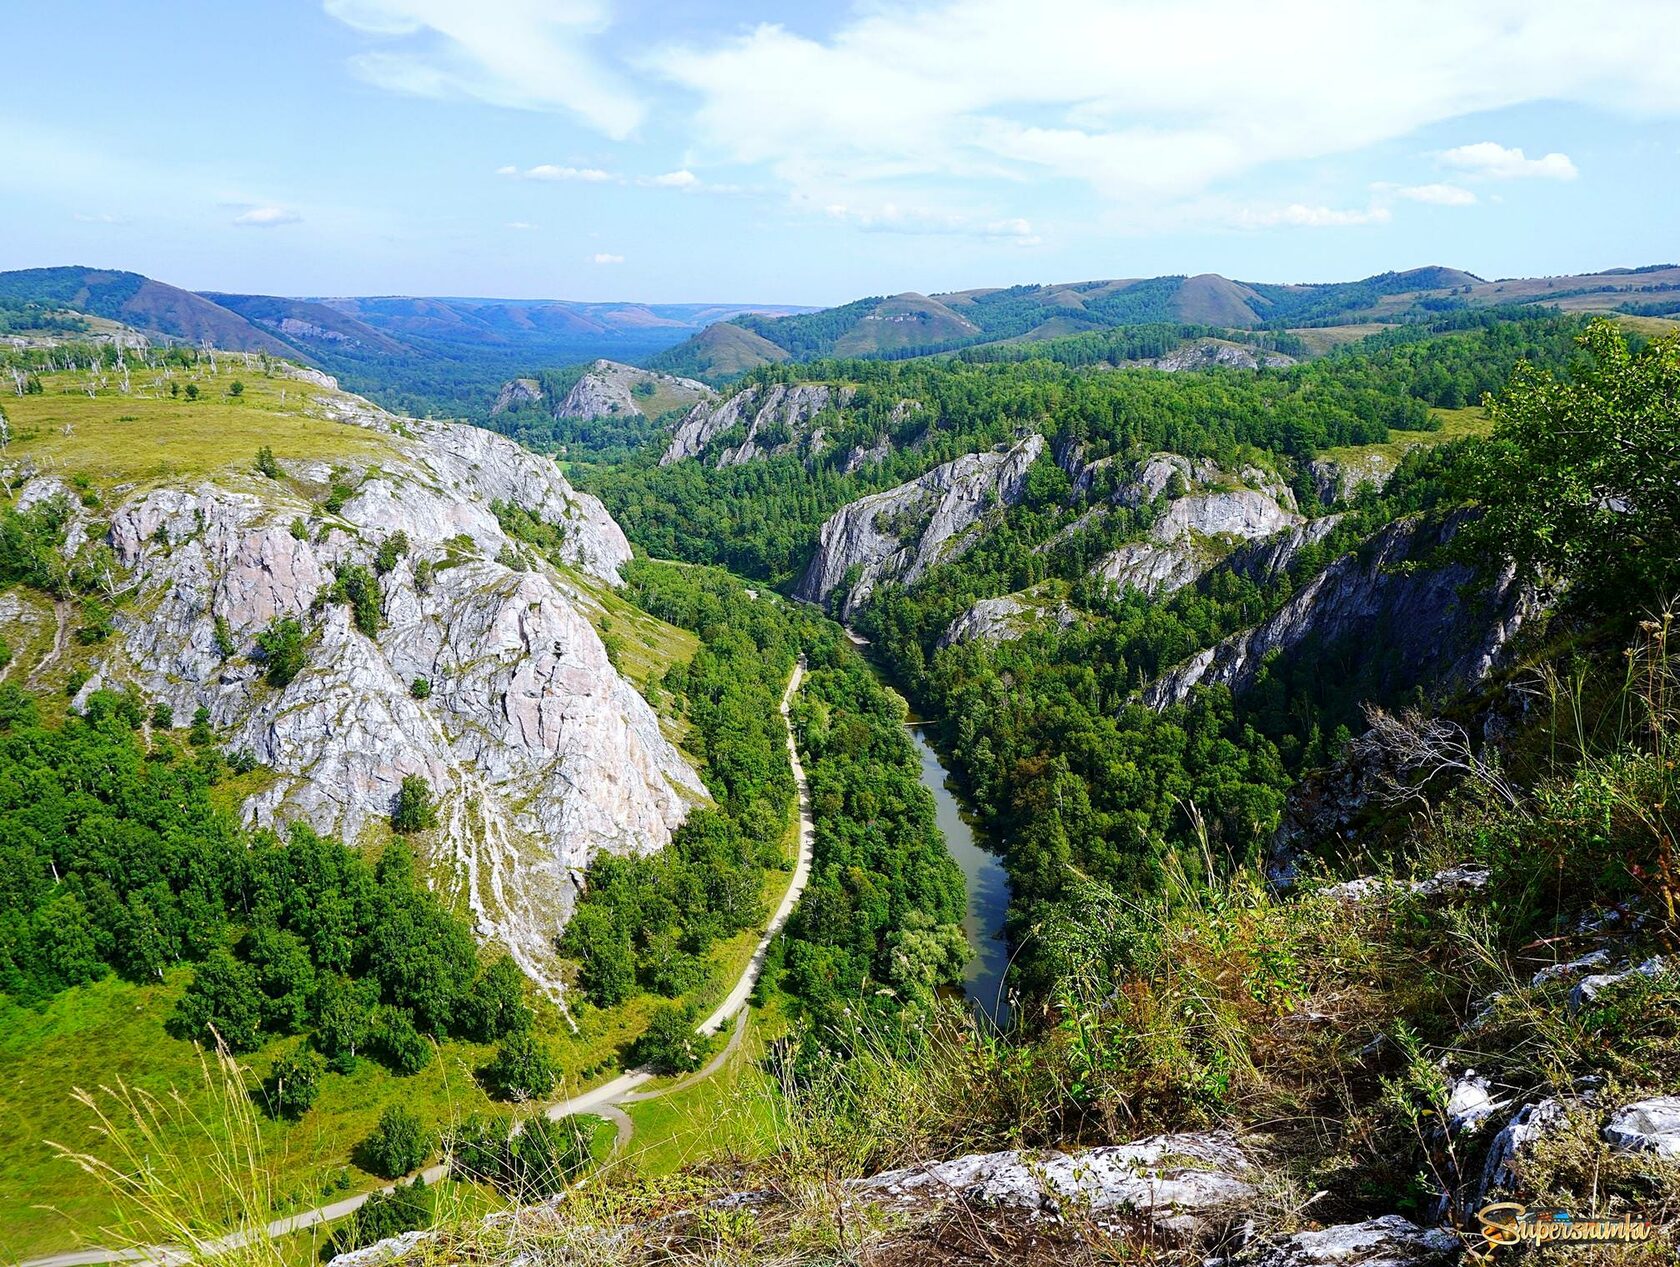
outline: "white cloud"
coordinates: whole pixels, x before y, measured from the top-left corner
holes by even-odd
[[[643,100],[617,73],[602,64],[596,38],[610,26],[611,6],[604,0],[476,0],[470,5],[454,0],[322,0],[327,14],[373,38],[402,43],[401,49],[374,49],[351,58],[352,69],[368,82],[388,90],[430,97],[465,97],[504,107],[573,113],[610,138],[623,138],[635,130],[646,112]]]
[[[77,212],[72,214],[75,221],[83,223],[116,225],[129,223],[127,217],[109,213],[87,213]]]
[[[524,232],[536,230],[539,226],[530,222],[520,221],[514,221],[508,223],[506,227],[512,230]]]
[[[913,235],[954,236],[1008,241],[1019,246],[1038,246],[1042,240],[1028,219],[1010,218],[991,221],[977,221],[967,216],[924,207],[906,207],[890,202],[864,207],[835,202],[820,209],[831,218],[848,222],[867,232]]]
[[[1086,187],[1116,207],[1154,209],[1164,200],[1192,198],[1266,164],[1348,153],[1462,116],[1544,99],[1652,115],[1680,115],[1680,76],[1650,49],[1680,45],[1680,7],[1669,0],[1631,0],[1584,23],[1578,3],[1561,0],[1395,0],[1384,4],[1299,0],[1034,0],[939,0],[915,5],[884,0],[862,6],[820,40],[772,23],[721,39],[666,46],[648,55],[645,65],[694,97],[692,149],[697,162],[765,165],[809,206],[866,204],[890,188],[897,197],[920,197],[951,182],[993,181],[1001,190],[1048,179]],[[1567,159],[1533,160],[1558,175]],[[1279,73],[1291,65],[1311,65],[1311,74]]]
[[[518,179],[552,182],[573,181],[588,183],[603,183],[617,179],[611,172],[595,168],[580,168],[569,166],[549,164],[540,164],[522,170],[512,164],[497,168],[497,175]]]
[[[1571,159],[1565,154],[1554,152],[1532,159],[1528,158],[1522,148],[1506,148],[1490,140],[1449,149],[1439,156],[1444,164],[1470,174],[1494,179],[1537,178],[1572,181],[1580,174]]]
[[[1465,206],[1477,204],[1477,195],[1469,189],[1446,183],[1431,183],[1422,185],[1398,187],[1393,189],[1396,196],[1411,201],[1440,206]]]
[[[301,222],[302,216],[295,211],[277,206],[260,206],[250,208],[235,216],[232,223],[238,226],[267,228]]]
[[[1282,207],[1241,209],[1232,218],[1236,226],[1253,228],[1272,227],[1302,227],[1309,228],[1348,227],[1387,223],[1391,218],[1391,213],[1385,206],[1373,205],[1365,209],[1339,209],[1297,203]]]
[[[699,178],[690,171],[683,169],[662,174],[651,178],[647,183],[659,187],[683,189],[691,189],[697,187],[700,183]]]
[[[625,262],[625,256],[618,254],[601,252],[593,254],[590,258],[590,262],[599,265],[617,265]]]

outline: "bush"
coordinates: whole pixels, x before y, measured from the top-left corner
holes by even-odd
[[[320,1079],[326,1070],[321,1056],[301,1046],[276,1059],[265,1086],[270,1114],[275,1117],[295,1120],[307,1112],[318,1096]]]
[[[386,1064],[399,1075],[410,1076],[425,1068],[432,1057],[433,1047],[429,1040],[419,1032],[410,1013],[401,1008],[383,1007],[375,1013],[372,1024],[375,1044]]]
[[[375,1192],[333,1236],[330,1244],[331,1254],[339,1255],[403,1233],[428,1227],[433,1222],[433,1199],[423,1179],[417,1177],[412,1183],[397,1186],[389,1192]]]
[[[256,468],[259,473],[270,479],[279,480],[282,474],[271,447],[265,445],[259,448],[256,459]]]
[[[668,1075],[693,1071],[699,1068],[705,1056],[705,1043],[695,1031],[686,1012],[680,1005],[668,1004],[655,1009],[644,1032],[633,1045],[633,1060],[661,1075]]]
[[[393,806],[391,822],[394,831],[404,834],[431,829],[436,823],[436,811],[429,783],[422,775],[408,775],[403,780]]]
[[[423,700],[428,699],[432,691],[431,681],[423,677],[418,677],[411,683],[410,690],[411,697],[417,700]]]
[[[330,591],[330,598],[335,601],[348,603],[352,609],[352,621],[357,630],[370,638],[376,636],[382,624],[381,595],[377,579],[366,567],[358,564],[345,564],[338,568],[335,582]]]
[[[375,570],[378,575],[385,575],[393,569],[399,559],[408,553],[409,541],[405,532],[399,530],[383,540],[376,555],[375,562]]]
[[[393,1105],[384,1110],[373,1133],[366,1138],[359,1147],[359,1164],[372,1173],[387,1179],[395,1179],[421,1166],[433,1148],[434,1140],[416,1115],[400,1105]]]
[[[483,1081],[492,1094],[503,1099],[519,1101],[538,1098],[551,1091],[559,1077],[554,1063],[546,1051],[529,1032],[512,1035],[503,1041],[482,1073]]]
[[[256,638],[258,650],[265,662],[265,679],[271,686],[282,688],[289,684],[307,665],[306,635],[301,623],[294,618],[284,617],[276,620]]]

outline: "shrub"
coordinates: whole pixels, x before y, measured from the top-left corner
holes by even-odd
[[[383,540],[376,555],[375,570],[378,575],[385,575],[391,571],[399,559],[408,553],[409,541],[405,532],[399,530]]]
[[[358,631],[369,637],[376,636],[382,623],[380,590],[377,579],[370,570],[359,564],[340,565],[330,596],[333,601],[344,602],[351,606],[353,623]]]
[[[417,1177],[412,1183],[396,1186],[390,1192],[375,1192],[331,1238],[331,1254],[339,1255],[403,1233],[428,1227],[433,1221],[433,1198],[422,1178]]]
[[[409,775],[403,779],[393,806],[391,822],[394,831],[404,834],[431,829],[436,823],[436,811],[429,783],[422,775]]]
[[[307,1112],[318,1096],[320,1080],[325,1070],[323,1059],[313,1051],[301,1046],[276,1058],[265,1087],[270,1113],[275,1117],[295,1120]]]
[[[424,700],[430,697],[432,689],[430,681],[423,677],[416,677],[410,687],[410,695],[417,700]]]
[[[699,1068],[706,1052],[704,1042],[695,1032],[685,1011],[679,1004],[668,1004],[655,1009],[644,1032],[633,1045],[633,1059],[639,1065],[644,1065],[661,1075],[690,1072]]]
[[[432,1044],[418,1030],[410,1013],[402,1008],[382,1007],[375,1012],[372,1024],[375,1043],[385,1063],[399,1075],[410,1076],[425,1068],[433,1054]]]
[[[256,468],[259,473],[270,479],[279,480],[282,474],[271,447],[265,445],[259,448],[256,459]]]
[[[290,683],[307,664],[306,635],[301,623],[294,618],[284,617],[276,620],[256,638],[256,644],[265,664],[265,679],[271,686],[282,688]]]
[[[387,1179],[395,1179],[419,1167],[433,1148],[434,1141],[417,1116],[401,1105],[392,1105],[383,1111],[375,1129],[359,1146],[359,1164],[373,1173]]]
[[[519,1101],[541,1097],[552,1089],[558,1078],[558,1073],[548,1053],[529,1032],[511,1035],[503,1041],[482,1072],[483,1081],[492,1094],[500,1098]]]

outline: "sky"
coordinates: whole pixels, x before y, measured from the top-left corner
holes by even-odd
[[[1680,1],[1630,0],[1596,6],[1542,0],[896,0],[819,4],[712,0],[3,0],[0,21],[9,55],[0,94],[0,269],[69,264],[131,269],[188,288],[304,295],[419,294],[598,300],[836,303],[870,294],[1206,271],[1256,281],[1336,281],[1425,264],[1449,264],[1489,278],[1587,271],[1680,260]]]

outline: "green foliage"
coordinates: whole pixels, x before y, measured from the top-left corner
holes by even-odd
[[[244,393],[244,385],[242,381],[235,380],[229,385],[228,392],[229,396],[235,399],[241,398]]]
[[[214,617],[214,640],[219,655],[225,660],[231,658],[237,650],[237,644],[234,638],[230,624],[225,616],[218,614]]]
[[[960,981],[962,958],[954,955],[965,905],[963,877],[937,829],[933,799],[919,781],[919,761],[903,727],[903,703],[887,693],[859,657],[831,637],[812,648],[811,666],[794,712],[810,786],[814,821],[814,861],[809,884],[787,927],[781,986],[800,1000],[812,1014],[837,1025],[842,1011],[865,1009],[889,1015],[929,1001],[933,990]]]
[[[436,824],[436,809],[429,782],[421,775],[404,776],[393,805],[391,820],[393,831],[405,834],[432,829]]]
[[[410,685],[410,696],[417,700],[424,700],[429,698],[432,692],[432,685],[429,679],[422,677],[416,677]]]
[[[422,1178],[418,1177],[410,1183],[396,1185],[390,1192],[375,1192],[355,1212],[348,1221],[333,1233],[330,1244],[331,1254],[338,1255],[369,1246],[385,1239],[431,1226],[434,1220],[435,1199]]]
[[[591,1002],[606,1007],[623,1001],[641,987],[666,995],[684,994],[701,980],[702,958],[714,943],[755,925],[763,915],[760,897],[765,869],[781,866],[783,837],[795,797],[777,704],[800,645],[800,621],[790,609],[749,595],[742,583],[718,571],[686,569],[638,561],[626,567],[626,596],[656,617],[699,633],[702,645],[688,663],[671,667],[662,685],[681,703],[692,727],[688,742],[704,759],[704,777],[716,804],[694,809],[666,849],[650,856],[597,855],[586,874],[585,889],[562,943],[579,964],[579,984]]]
[[[1577,603],[1625,616],[1644,604],[1658,604],[1674,593],[1680,570],[1680,453],[1674,440],[1680,432],[1680,336],[1667,336],[1634,353],[1613,321],[1598,319],[1579,340],[1592,359],[1563,380],[1538,367],[1524,367],[1490,409],[1495,425],[1492,441],[1483,447],[1476,488],[1488,513],[1465,537],[1470,552],[1517,558],[1530,572],[1569,589]]]
[[[416,1115],[401,1105],[392,1105],[383,1111],[375,1129],[358,1147],[358,1163],[371,1172],[384,1178],[395,1179],[419,1168],[436,1145],[436,1140]]]
[[[376,637],[383,623],[381,607],[382,597],[378,580],[372,571],[360,564],[343,563],[337,566],[334,583],[327,593],[327,601],[347,603],[351,608],[354,627],[368,638]]]
[[[489,1184],[515,1202],[530,1203],[565,1190],[591,1163],[589,1136],[573,1117],[554,1122],[539,1114],[514,1122],[510,1117],[473,1115],[451,1132],[447,1143],[452,1177]]]
[[[660,1075],[670,1075],[691,1072],[699,1068],[705,1059],[706,1043],[696,1032],[688,1012],[679,1005],[673,1003],[657,1006],[651,1014],[646,1028],[633,1045],[631,1057],[635,1064],[647,1068]]]
[[[319,1054],[301,1046],[277,1057],[265,1086],[269,1109],[273,1116],[295,1120],[303,1115],[314,1103],[319,1093],[321,1079],[327,1067]]]
[[[272,686],[283,689],[307,666],[307,635],[301,623],[293,617],[279,617],[255,638],[256,645],[265,665],[265,680]]]
[[[271,447],[264,445],[259,448],[256,458],[256,468],[259,473],[272,480],[278,480],[282,478],[282,472]],[[230,387],[230,394],[242,394],[242,384],[240,393],[233,393]]]
[[[390,572],[395,566],[398,560],[409,552],[409,541],[405,532],[400,529],[382,541],[376,555],[375,564],[375,571],[380,577]]]
[[[190,742],[196,747],[207,747],[215,742],[215,735],[211,725],[211,716],[207,707],[200,706],[195,710],[189,735]]]
[[[196,401],[200,395],[200,389],[196,383],[188,383],[185,389],[185,396],[190,401]]]
[[[512,1033],[499,1044],[492,1058],[481,1072],[482,1081],[491,1094],[505,1100],[524,1101],[543,1097],[551,1091],[559,1077],[559,1070],[545,1046],[529,1031]]]

